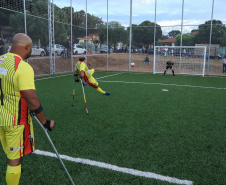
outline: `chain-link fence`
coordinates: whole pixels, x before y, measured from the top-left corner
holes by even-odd
[[[102,1],[94,4],[89,0],[78,1],[74,0],[59,1],[55,0],[0,0],[0,35],[4,43],[1,52],[4,53],[9,52],[13,36],[17,33],[25,33],[29,35],[33,41],[32,55],[28,60],[34,69],[36,75],[53,74],[73,71],[75,64],[78,60],[79,56],[84,55],[87,57],[87,64],[89,68],[95,68],[96,70],[153,72],[154,46],[206,46],[207,50],[205,75],[226,75],[222,69],[222,60],[226,52],[226,29],[225,25],[226,21],[223,17],[215,16],[214,12],[218,11],[219,7],[223,7],[223,5],[213,1],[202,2],[170,0],[170,4],[164,4],[163,0],[155,0],[149,6],[148,2],[132,0],[123,5],[124,1],[113,1],[115,2]],[[192,19],[189,8],[192,6],[200,8],[200,13],[197,13],[196,19]],[[173,16],[177,16],[177,21],[173,21]],[[139,14],[143,14],[142,18],[137,19]],[[130,63],[135,63],[135,67],[131,67]],[[138,10],[138,6],[143,8],[143,11]],[[206,13],[201,17],[204,8]],[[201,23],[196,20],[203,20]],[[149,59],[147,62],[145,58]]]

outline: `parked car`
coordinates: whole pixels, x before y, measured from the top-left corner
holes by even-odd
[[[132,53],[142,53],[142,48],[134,48],[133,50],[132,48]]]
[[[148,55],[153,54],[154,54],[154,49],[152,48],[148,49],[146,49],[145,52],[145,54],[150,54]]]
[[[32,51],[31,55],[34,56],[34,55],[45,56],[46,54],[45,50],[43,48],[39,48],[37,45],[33,45],[32,50]]]
[[[65,47],[64,46],[59,44],[54,44],[56,45],[52,46],[52,53],[54,48],[55,52],[56,57],[58,55],[62,55],[64,53]],[[49,48],[47,45],[47,49],[46,47],[48,54],[49,52]]]
[[[108,49],[108,47],[106,46],[102,46],[100,49],[100,53],[107,53]]]
[[[108,47],[106,46],[102,46],[100,49],[100,53],[107,53],[108,51]],[[110,49],[110,53],[114,52],[113,51],[111,47]]]
[[[33,45],[32,50],[31,56],[39,55],[40,56],[45,56],[46,54],[45,50],[43,48],[39,48],[37,45]],[[7,52],[10,52],[11,48],[11,46],[9,46],[7,50]]]
[[[79,44],[74,44],[73,50],[73,54],[86,54],[86,49],[84,48]]]

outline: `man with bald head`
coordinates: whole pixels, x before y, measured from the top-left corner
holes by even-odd
[[[18,185],[19,183],[21,172],[21,162],[23,156],[32,152],[35,150],[34,134],[33,129],[32,121],[30,113],[35,114],[44,127],[51,131],[54,128],[55,124],[53,120],[47,120],[43,112],[42,107],[36,94],[34,82],[34,72],[31,66],[22,60],[30,57],[32,50],[32,40],[25,34],[19,33],[14,36],[12,43],[12,47],[10,52],[0,56],[0,130],[0,138],[3,149],[7,156],[8,164],[6,174],[6,179],[7,185]]]

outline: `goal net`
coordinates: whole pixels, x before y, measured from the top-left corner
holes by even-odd
[[[153,73],[163,73],[166,68],[166,62],[171,60],[174,63],[173,68],[175,74],[183,74],[198,75],[202,75],[204,76],[205,71],[206,51],[206,47],[204,46],[155,46],[154,55],[153,69]]]

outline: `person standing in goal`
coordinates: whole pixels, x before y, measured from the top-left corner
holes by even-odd
[[[84,57],[79,57],[79,61],[77,63],[75,67],[75,72],[74,74],[75,78],[75,82],[79,82],[78,76],[79,74],[83,85],[84,86],[86,86],[88,83],[92,88],[93,86],[96,90],[104,95],[106,95],[108,96],[112,94],[109,92],[104,91],[98,86],[98,82],[96,80],[92,75],[94,74],[94,69],[89,70],[85,62],[86,62],[86,58]]]
[[[165,75],[167,70],[170,69],[172,70],[173,76],[175,76],[174,71],[172,67],[173,67],[174,63],[170,60],[171,61],[167,61],[166,64],[166,70],[164,71],[164,75]]]

